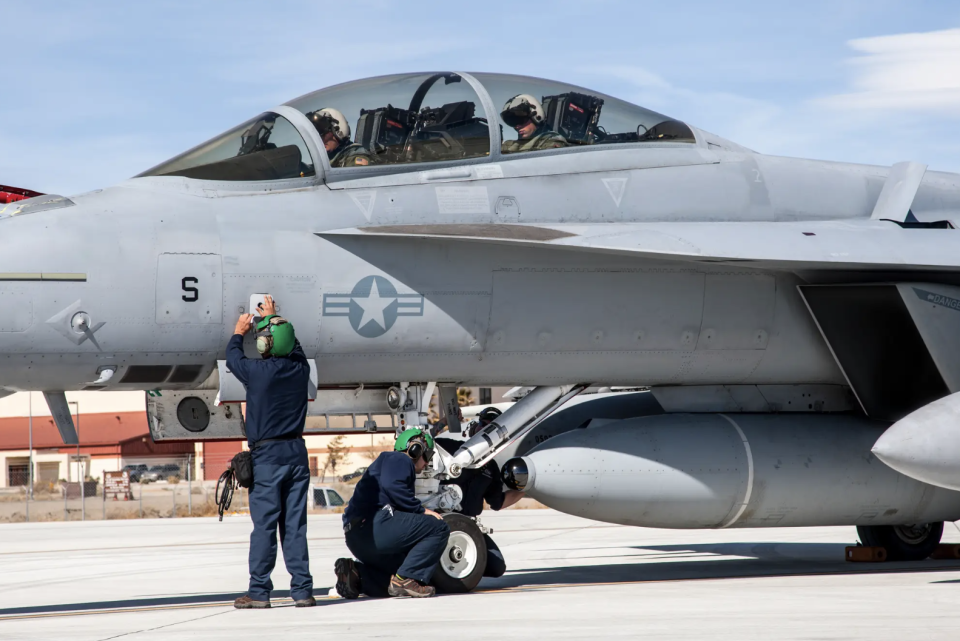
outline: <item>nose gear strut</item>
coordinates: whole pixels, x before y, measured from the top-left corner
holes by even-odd
[[[492,459],[510,443],[523,436],[571,399],[587,388],[587,384],[537,387],[502,414],[493,422],[463,444],[452,457],[447,470],[451,476],[458,477],[464,468],[480,468]]]

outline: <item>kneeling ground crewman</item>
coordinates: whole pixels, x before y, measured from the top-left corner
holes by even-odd
[[[336,560],[337,591],[343,598],[354,599],[362,593],[372,597],[400,596],[427,597],[435,595],[435,589],[428,584],[447,544],[450,529],[438,513],[425,509],[416,497],[415,478],[429,463],[433,455],[434,444],[431,436],[417,429],[408,429],[400,434],[392,451],[382,453],[364,473],[344,514],[343,520],[347,546],[359,561],[343,558]]]
[[[270,608],[270,596],[273,586],[270,576],[276,562],[278,525],[286,569],[292,577],[290,594],[298,608],[316,606],[309,564],[306,531],[307,494],[310,480],[308,457],[303,437],[308,400],[309,364],[290,323],[276,315],[274,301],[268,295],[260,310],[263,318],[257,325],[257,348],[263,359],[250,359],[244,356],[243,337],[250,329],[253,315],[241,315],[227,349],[227,364],[233,374],[246,388],[246,430],[253,463],[254,486],[249,493],[249,507],[254,526],[250,539],[249,563],[250,579],[248,593],[235,601],[235,608]]]
[[[504,491],[499,467],[495,460],[491,460],[484,467],[477,469],[463,469],[460,476],[442,484],[455,484],[461,488],[463,495],[460,512],[469,517],[477,517],[482,513],[485,501],[495,512],[511,506],[525,496],[523,492],[514,490]],[[491,537],[484,532],[484,540],[487,546],[487,563],[483,576],[493,578],[501,577],[506,572],[506,564],[502,553]],[[476,422],[472,424],[465,435],[468,440],[500,416],[501,411],[494,407],[489,407],[481,411]],[[464,442],[448,438],[437,438],[436,443],[453,455]]]

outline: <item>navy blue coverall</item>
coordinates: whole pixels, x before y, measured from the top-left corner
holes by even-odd
[[[485,502],[495,511],[499,511],[503,506],[505,495],[500,475],[500,468],[493,459],[480,469],[463,469],[459,477],[442,483],[442,485],[454,484],[459,486],[463,493],[460,512],[466,516],[477,517],[483,512]],[[490,536],[484,532],[484,537],[487,547],[487,563],[483,576],[493,578],[501,577],[506,571],[505,560],[501,551]],[[447,438],[436,438],[436,444],[444,448],[448,453],[454,454],[464,442]]]
[[[230,371],[246,388],[246,429],[254,466],[254,485],[249,494],[250,511],[254,526],[250,539],[249,563],[250,579],[248,597],[258,601],[269,600],[273,585],[270,576],[276,563],[278,526],[285,565],[291,577],[290,597],[296,600],[307,599],[313,595],[313,580],[309,570],[307,539],[307,504],[310,476],[307,452],[303,438],[308,398],[309,364],[298,341],[289,356],[250,360],[243,353],[243,337],[237,334],[230,339],[227,349],[227,364]],[[259,444],[264,438],[272,441]]]
[[[393,574],[414,579],[422,584],[428,584],[447,544],[450,528],[444,521],[428,515],[415,495],[415,480],[416,474],[414,461],[404,452],[392,451],[382,453],[365,472],[358,484],[343,516],[347,546],[359,562],[357,566],[361,579],[361,591],[368,596],[380,598],[388,596],[388,587]]]

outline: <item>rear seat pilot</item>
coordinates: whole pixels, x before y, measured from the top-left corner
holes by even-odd
[[[350,140],[351,132],[349,124],[344,116],[339,110],[331,108],[324,108],[306,114],[320,134],[327,152],[331,167],[336,168],[360,166],[367,166],[372,164],[372,156],[364,147]]]
[[[502,144],[501,149],[504,154],[561,148],[569,146],[568,141],[560,134],[550,129],[546,123],[546,115],[542,105],[536,98],[528,94],[521,94],[511,98],[506,102],[500,115],[503,122],[517,131],[518,140],[505,140]]]

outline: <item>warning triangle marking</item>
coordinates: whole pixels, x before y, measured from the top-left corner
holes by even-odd
[[[618,208],[619,207],[624,194],[627,181],[627,178],[604,178],[602,180],[607,190]]]
[[[351,192],[349,196],[357,206],[368,222],[370,221],[374,207],[377,193],[374,191],[364,191],[362,192]]]

